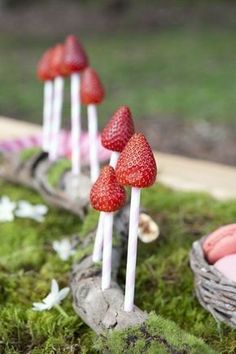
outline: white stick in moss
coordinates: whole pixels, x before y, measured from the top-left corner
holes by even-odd
[[[94,246],[92,260],[93,258],[93,262],[100,262],[102,258],[103,241],[104,227],[104,221],[106,217],[105,218],[104,212],[100,212],[97,230],[96,233]],[[114,151],[115,152],[112,152],[109,165],[114,168],[115,168],[119,157],[119,153]]]
[[[51,140],[49,154],[49,159],[54,162],[59,156],[59,145],[62,114],[63,96],[64,80],[63,76],[65,76],[64,61],[64,44],[57,44],[53,50],[51,60],[51,67],[52,77],[54,77],[53,110],[52,115],[53,113],[51,136]]]
[[[52,111],[53,89],[53,84],[51,72],[51,59],[53,51],[50,47],[41,57],[37,66],[37,74],[38,78],[44,82],[44,88],[43,111],[43,120],[42,143],[42,147],[43,151],[48,152],[50,144],[50,135],[52,115]]]
[[[53,111],[53,119],[52,123],[51,142],[49,156],[50,161],[54,161],[58,158],[59,154],[59,144],[60,134],[62,115],[63,93],[64,82],[63,77],[59,76],[55,78],[54,83],[54,90]]]
[[[130,109],[126,106],[121,106],[113,115],[104,129],[101,135],[101,142],[104,147],[112,152],[110,160],[110,166],[116,169],[117,162],[119,158],[120,153],[124,148],[128,141],[134,133],[134,125]],[[98,225],[95,240],[93,254],[93,262],[99,262],[102,257],[103,235],[103,228],[104,214],[100,213]]]
[[[87,105],[88,124],[89,142],[89,150],[90,172],[90,176],[92,184],[96,180],[99,174],[98,146],[97,145],[98,138],[97,125],[97,104],[101,103],[104,97],[104,90],[100,80],[95,70],[88,66],[84,71],[82,75],[81,82],[81,100],[83,104]]]
[[[43,119],[43,126],[42,143],[42,147],[43,151],[47,152],[49,151],[50,143],[51,123],[52,117],[52,113],[53,93],[53,83],[51,80],[47,80],[44,85],[44,98]]]
[[[114,212],[121,208],[125,202],[125,191],[123,187],[118,184],[116,178],[114,169],[110,166],[105,166],[102,170],[97,180],[93,186],[91,190],[90,196],[90,200],[93,207],[103,213],[104,227],[103,252],[102,279],[102,290],[108,289],[110,286],[111,278],[112,256],[112,240],[113,218]]]
[[[81,129],[81,113],[80,90],[80,73],[87,67],[88,63],[88,59],[86,54],[83,48],[74,35],[70,35],[65,39],[64,50],[64,66],[67,73],[70,74],[71,82],[71,145],[72,173],[75,175],[79,175],[81,172],[81,155],[80,151]]]
[[[155,181],[157,172],[156,163],[151,149],[146,139],[143,134],[134,134],[131,138],[122,152],[118,161],[116,171],[117,181],[122,185],[131,186],[131,197],[130,214],[129,227],[128,250],[127,257],[126,280],[125,291],[124,310],[128,312],[133,311],[135,284],[135,277],[137,254],[137,244],[139,220],[140,196],[140,188],[150,187]]]

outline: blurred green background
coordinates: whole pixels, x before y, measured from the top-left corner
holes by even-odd
[[[126,104],[131,107],[139,129],[144,130],[150,138],[154,147],[167,151],[236,164],[235,144],[236,88],[236,3],[232,1],[178,1],[132,0],[42,1],[2,0],[0,10],[0,114],[39,123],[42,115],[42,84],[35,78],[35,67],[40,56],[45,49],[58,41],[63,41],[67,34],[74,33],[81,40],[89,55],[91,64],[97,69],[106,89],[106,99],[99,109],[99,119],[101,128],[118,105]],[[69,125],[69,84],[67,81],[64,113],[66,125]]]

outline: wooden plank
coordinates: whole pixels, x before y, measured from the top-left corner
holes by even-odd
[[[13,119],[12,119],[5,117],[0,117],[0,138],[1,140],[14,138],[21,137],[25,135],[35,134],[40,133],[41,129],[40,130],[40,126],[30,123]]]
[[[158,180],[162,183],[176,190],[193,191],[199,191],[209,193],[215,197],[224,200],[236,198],[236,168],[225,165],[200,160],[192,159],[180,156],[156,152],[155,154],[157,161],[159,171]],[[34,124],[15,120],[4,117],[0,117],[0,139],[14,138],[30,134],[39,133],[41,130],[39,126]]]
[[[207,192],[215,197],[215,198],[223,200],[232,199],[236,198],[236,168],[221,164],[200,160],[192,159],[180,156],[161,153],[155,153],[155,154],[159,168],[159,181],[172,188],[178,190]]]

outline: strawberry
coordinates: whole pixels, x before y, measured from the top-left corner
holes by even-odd
[[[155,182],[157,173],[157,168],[155,160],[151,148],[143,134],[139,134],[135,133],[131,138],[126,145],[124,149],[121,153],[119,159],[117,163],[116,170],[117,181],[122,185],[126,185],[139,188],[149,187]]]
[[[50,69],[52,53],[53,50],[50,48],[44,53],[38,63],[37,68],[37,75],[40,80],[45,81],[50,80],[52,79]]]
[[[104,97],[104,89],[98,75],[95,70],[90,67],[88,67],[83,71],[81,79],[81,102],[86,105],[91,104],[97,104],[101,103]]]
[[[102,170],[97,180],[93,186],[90,193],[90,200],[92,205],[94,209],[101,211],[107,212],[111,212],[115,211],[119,209],[124,205],[126,197],[125,192],[125,188],[118,184],[116,179],[115,170],[110,166],[105,166]]]
[[[74,35],[70,35],[66,38],[64,46],[65,49],[64,54],[64,63],[66,72],[69,74],[82,71],[84,69],[88,66],[88,59],[86,54],[83,48]]]
[[[109,150],[114,151],[121,152],[131,137],[134,133],[134,125],[130,109],[126,106],[121,106],[114,114],[103,131],[101,135],[101,141],[103,146]]]
[[[54,79],[57,76],[65,76],[67,73],[64,67],[64,45],[62,44],[57,44],[53,49],[51,60],[51,74]]]

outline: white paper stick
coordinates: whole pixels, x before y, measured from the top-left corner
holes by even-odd
[[[104,212],[100,212],[98,224],[97,230],[95,238],[93,253],[93,257],[92,258],[94,263],[101,261],[102,257],[103,239],[104,227],[103,229],[104,223],[104,216],[105,218]]]
[[[96,234],[95,239],[93,254],[93,259],[92,257],[94,263],[101,261],[102,257],[103,238],[103,234],[104,228],[103,230],[104,216],[104,212],[100,212],[97,230]],[[115,168],[120,155],[119,152],[117,152],[113,151],[110,158],[110,162],[109,165],[114,168]]]
[[[51,140],[49,156],[49,158],[52,162],[58,158],[59,142],[61,123],[62,110],[63,94],[63,90],[64,82],[63,77],[59,76],[55,78],[54,83],[54,89],[53,110],[53,116],[52,125]]]
[[[139,218],[140,198],[140,194],[141,190],[138,188],[132,188],[131,193],[130,215],[129,226],[128,250],[127,258],[126,279],[125,291],[124,308],[125,311],[129,312],[133,310],[134,299],[135,281],[136,262],[137,256],[137,244],[138,232]]]
[[[80,91],[80,74],[78,73],[73,73],[71,76],[71,145],[72,157],[71,155],[72,163],[72,173],[76,175],[80,174],[81,170],[81,159],[80,148],[81,126],[81,114]]]
[[[43,121],[42,142],[42,147],[43,151],[47,152],[49,151],[50,143],[51,124],[52,120],[52,114],[53,94],[53,81],[49,80],[46,80],[44,84],[44,99],[43,106],[44,104],[43,111]]]
[[[113,151],[110,158],[110,162],[109,165],[115,169],[119,158],[120,153],[115,151]]]
[[[113,218],[114,214],[113,212],[107,213],[105,211],[104,216],[104,229],[103,250],[103,254],[102,275],[102,290],[108,289],[110,287],[111,279],[112,258],[112,242],[113,222]]]
[[[88,104],[88,122],[89,142],[89,147],[90,167],[90,172],[91,182],[93,183],[97,180],[99,173],[98,150],[97,152],[97,110],[96,105],[92,104]]]

